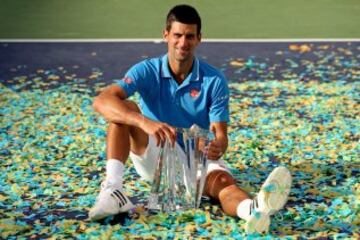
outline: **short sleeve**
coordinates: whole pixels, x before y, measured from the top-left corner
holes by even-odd
[[[223,77],[218,77],[216,82],[215,82],[213,90],[212,88],[211,98],[211,102],[209,116],[210,122],[229,122],[230,118],[229,117],[229,89],[227,84],[227,80]]]
[[[126,93],[128,98],[129,97],[131,96],[136,92],[142,91],[140,90],[145,88],[144,87],[145,81],[144,81],[146,74],[146,67],[144,62],[140,62],[132,67],[128,70],[123,78],[115,80],[115,83],[121,87]]]

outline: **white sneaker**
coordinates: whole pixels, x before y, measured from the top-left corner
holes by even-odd
[[[89,219],[93,221],[97,220],[113,215],[117,214],[121,212],[125,212],[133,208],[134,206],[127,196],[124,194],[121,186],[115,186],[108,183],[105,180],[101,185],[101,189],[100,193],[97,198],[97,200],[93,208],[90,209],[89,214]]]
[[[246,232],[250,234],[255,232],[260,233],[267,233],[271,222],[270,216],[274,214],[278,211],[283,208],[287,201],[291,186],[292,180],[289,170],[285,167],[281,166],[274,169],[263,184],[259,193],[253,200],[253,202],[250,208],[250,216],[246,223],[245,228]]]
[[[245,230],[247,234],[257,233],[264,234],[268,232],[270,224],[270,216],[267,214],[263,212],[257,211],[254,209],[253,208],[251,213],[249,219],[247,219],[245,226]]]
[[[259,211],[263,212],[267,214],[272,215],[284,207],[288,199],[288,195],[289,195],[292,182],[292,178],[290,172],[286,167],[281,166],[274,169],[263,184],[258,195],[257,196],[257,200]]]

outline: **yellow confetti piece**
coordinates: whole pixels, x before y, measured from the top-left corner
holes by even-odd
[[[4,201],[8,199],[8,197],[1,194],[0,195],[0,201]]]
[[[11,189],[13,192],[17,194],[21,194],[22,193],[21,189],[18,184],[14,183],[13,185],[12,183]]]
[[[289,49],[293,51],[298,51],[302,53],[311,51],[311,49],[310,45],[306,44],[299,45],[295,44],[293,44],[289,46]]]
[[[305,192],[315,195],[316,195],[320,193],[318,189],[309,189]]]
[[[49,75],[47,79],[50,80],[56,81],[60,79],[60,77],[56,75]]]
[[[79,225],[79,228],[80,232],[86,232],[84,231],[88,228],[87,227],[86,223],[81,221]]]
[[[232,61],[231,60],[230,65],[238,67],[241,67],[245,65],[245,63],[244,62],[236,61]]]
[[[326,50],[329,49],[330,46],[328,45],[320,45],[319,47],[318,45],[318,49]]]
[[[185,231],[192,232],[196,231],[196,225],[192,224],[193,223],[188,223],[184,228]]]

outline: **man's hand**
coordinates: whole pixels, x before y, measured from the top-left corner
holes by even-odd
[[[205,153],[208,159],[213,160],[217,160],[224,154],[223,149],[223,145],[220,141],[214,140],[213,141],[212,140],[206,148],[205,146]]]
[[[205,149],[205,154],[207,154],[207,158],[211,160],[217,160],[222,157],[222,156],[226,151],[228,145],[227,128],[227,123],[225,122],[212,122],[210,126],[210,130],[214,133],[215,137],[216,138],[212,141],[210,143]]]
[[[141,129],[147,133],[149,135],[151,135],[155,137],[157,142],[156,141],[157,146],[159,146],[163,147],[167,139],[169,140],[172,146],[174,146],[176,141],[176,132],[175,128],[165,123],[153,121],[144,117],[143,121],[140,125]]]

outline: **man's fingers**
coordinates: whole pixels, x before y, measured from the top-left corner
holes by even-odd
[[[177,132],[176,134],[176,129],[174,127],[170,127],[171,132],[172,134],[171,133],[172,139],[172,146],[174,147],[175,146],[176,138]]]
[[[210,141],[209,148],[209,152],[217,154],[220,152],[221,152],[221,147],[216,144],[216,142],[212,141],[211,143]]]
[[[157,131],[154,135],[156,139],[156,145],[159,147],[163,147],[165,143],[166,139],[166,137],[165,133],[161,131]]]
[[[159,133],[161,140],[161,147],[164,147],[166,140],[166,132],[165,132],[161,130],[160,129]]]
[[[165,134],[167,138],[170,142],[172,146],[174,146],[176,139],[176,130],[170,126],[168,125],[166,125],[163,129],[163,131]]]
[[[207,155],[207,158],[211,160],[218,160],[219,158],[219,156],[215,154],[211,153]]]
[[[212,153],[208,153],[206,157],[211,160],[217,160],[222,156],[222,152],[214,153],[213,151]]]
[[[176,141],[176,129],[165,123],[157,123],[157,124],[153,130],[152,136],[153,135],[154,135],[156,139],[156,143],[158,147],[164,147],[165,144],[167,140],[174,146]]]
[[[154,134],[154,135],[156,139],[156,146],[158,146],[159,147],[161,142],[161,138],[159,134],[157,133]]]
[[[208,158],[212,160],[216,160],[220,158],[223,154],[221,147],[218,145],[216,141],[212,141],[206,148],[205,146],[204,152],[207,157]]]

